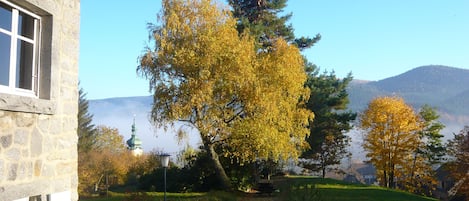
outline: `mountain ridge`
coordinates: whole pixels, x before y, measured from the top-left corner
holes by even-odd
[[[443,123],[446,127],[442,132],[447,139],[451,138],[452,134],[460,131],[465,125],[469,125],[469,87],[469,70],[465,69],[438,65],[430,65],[415,68],[398,75],[377,81],[363,82],[351,82],[347,88],[350,102],[348,108],[353,111],[358,113],[362,112],[373,98],[380,96],[397,96],[401,97],[416,110],[425,104],[435,108],[440,116],[438,120]]]
[[[458,86],[456,86],[461,84],[461,82],[467,84],[464,86],[469,86],[469,79],[466,79],[469,74],[469,70],[462,69],[445,66],[435,66],[423,66],[415,68],[399,75],[384,79],[377,82],[371,83],[379,88],[386,91],[395,91],[405,89],[401,92],[405,92],[424,93],[437,89],[441,93],[445,93],[449,95],[454,95],[460,92]],[[451,82],[446,81],[450,77]],[[414,85],[414,87],[408,86],[410,85]]]
[[[469,82],[469,70],[464,69],[438,65],[431,65],[418,67],[398,75],[377,81],[354,80],[348,85],[349,101],[349,109],[359,113],[366,108],[370,100],[378,96],[400,96],[417,110],[424,104],[435,107],[441,116],[440,120],[446,127],[445,135],[450,137],[450,134],[459,132],[465,125],[469,125]],[[104,125],[117,128],[122,132],[127,139],[130,135],[130,126],[132,122],[132,118],[137,118],[137,124],[143,136],[144,141],[152,141],[152,145],[162,143],[160,140],[166,141],[170,138],[161,134],[166,132],[153,128],[149,120],[153,98],[152,96],[135,96],[131,97],[121,97],[89,100],[89,112],[94,115],[93,119],[93,123],[97,125]],[[144,150],[151,150],[150,145],[144,143]],[[155,135],[158,138],[155,144]]]
[[[458,102],[464,102],[466,99],[469,104],[469,74],[469,70],[465,69],[439,65],[430,65],[418,67],[401,74],[392,77],[377,81],[365,82],[356,83],[349,85],[348,91],[350,96],[350,108],[355,111],[360,111],[366,107],[365,102],[369,102],[373,97],[387,95],[401,96],[410,104],[417,108],[425,104],[441,109],[443,112],[456,111],[460,114],[469,115],[469,108],[463,108],[459,103],[457,110],[452,109],[453,105],[449,103],[454,100],[460,100]]]

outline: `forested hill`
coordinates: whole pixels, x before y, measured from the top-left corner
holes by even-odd
[[[350,103],[349,108],[355,111],[362,111],[370,100],[376,96],[387,95],[394,95],[403,97],[406,102],[417,108],[424,104],[436,107],[445,119],[444,121],[459,121],[459,123],[469,123],[469,70],[445,66],[440,66],[432,65],[419,67],[399,75],[378,81],[353,81],[349,86]]]

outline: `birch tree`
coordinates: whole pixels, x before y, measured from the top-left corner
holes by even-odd
[[[162,10],[158,19],[159,24],[151,27],[152,37],[155,43],[154,47],[148,47],[141,57],[138,72],[149,80],[150,89],[154,94],[154,102],[152,110],[152,118],[158,127],[184,120],[199,131],[205,151],[209,154],[218,177],[224,188],[231,188],[230,182],[219,159],[220,153],[237,161],[252,161],[260,158],[277,160],[297,157],[305,145],[304,140],[308,132],[306,126],[314,114],[303,108],[309,92],[304,86],[306,75],[303,68],[303,60],[297,47],[289,44],[281,38],[275,39],[271,48],[265,51],[256,51],[254,39],[246,32],[239,35],[236,26],[236,20],[232,17],[228,8],[214,1],[191,0],[163,0]]]

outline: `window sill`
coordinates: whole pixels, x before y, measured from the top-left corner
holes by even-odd
[[[41,114],[46,114],[51,115],[55,113],[56,104],[52,101],[30,97],[15,95],[10,94],[0,93],[0,110],[12,111],[21,112]]]

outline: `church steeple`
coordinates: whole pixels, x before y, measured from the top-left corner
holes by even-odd
[[[142,147],[141,149],[142,142],[136,135],[136,130],[135,117],[134,117],[132,126],[131,127],[131,138],[128,140],[127,141],[128,148],[132,153],[134,156],[138,156],[142,154],[143,152]]]
[[[132,126],[131,127],[132,136],[135,136],[136,134],[136,128],[135,121],[135,117],[134,117]]]

